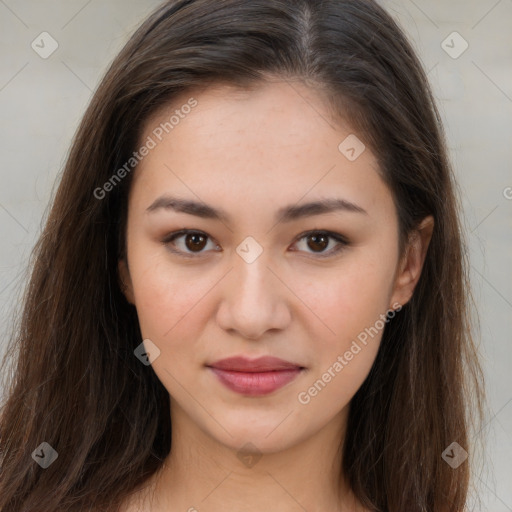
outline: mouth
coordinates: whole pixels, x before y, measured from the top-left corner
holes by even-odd
[[[257,359],[252,360],[245,357],[233,357],[217,361],[207,366],[219,380],[221,383],[231,390],[240,394],[251,396],[260,396],[269,394],[281,388],[299,376],[306,368],[295,363],[268,356],[264,356]]]

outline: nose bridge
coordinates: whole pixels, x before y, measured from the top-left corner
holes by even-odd
[[[234,270],[235,288],[235,293],[241,301],[248,303],[252,301],[258,302],[260,299],[271,300],[275,286],[274,277],[268,268],[269,262],[267,257],[267,253],[261,255],[252,262],[248,262],[237,256],[238,261],[236,261]]]
[[[229,274],[229,279],[226,281],[222,295],[222,301],[218,313],[218,321],[220,326],[227,330],[237,330],[243,337],[256,339],[269,329],[283,329],[286,325],[290,318],[285,296],[285,288],[268,267],[271,263],[268,258],[269,252],[263,251],[254,259],[244,259],[244,255],[234,254],[233,269]],[[248,248],[242,244],[238,250]]]

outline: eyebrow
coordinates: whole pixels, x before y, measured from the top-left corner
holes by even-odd
[[[299,205],[290,205],[280,208],[276,213],[276,220],[283,222],[290,222],[301,218],[340,211],[369,215],[362,207],[344,199],[334,198],[326,198],[319,200]],[[192,200],[179,198],[167,195],[164,195],[156,199],[146,210],[148,214],[163,209],[197,216],[203,218],[217,220],[230,223],[230,216],[222,209],[218,209],[204,203]]]

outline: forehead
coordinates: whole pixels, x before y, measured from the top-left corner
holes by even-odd
[[[341,118],[334,120],[326,96],[297,80],[273,79],[242,88],[231,84],[220,83],[189,90],[175,97],[149,118],[144,125],[144,134],[148,135],[156,128],[171,121],[173,135],[179,136],[179,126],[186,125],[195,131],[198,137],[207,134],[212,138],[218,133],[227,133],[233,138],[234,134],[246,135],[262,143],[269,148],[286,142],[297,145],[308,141],[312,143],[319,139],[311,136],[319,129],[324,138],[326,131],[352,131],[346,119]],[[197,104],[191,109],[187,106],[192,101]],[[225,139],[223,142],[227,143],[240,141]],[[275,135],[275,131],[279,131],[279,139]],[[212,131],[212,123],[216,129]],[[272,134],[265,130],[273,130]]]
[[[384,198],[388,205],[392,196],[379,175],[378,162],[372,153],[353,132],[348,121],[342,119],[334,123],[327,103],[322,96],[302,83],[275,79],[247,90],[224,84],[184,92],[159,110],[145,122],[141,143],[151,137],[156,145],[140,163],[135,174],[153,195],[177,187],[187,195],[206,196],[246,202],[247,207],[253,197],[255,202],[264,200],[267,204],[297,202],[304,196],[324,196],[337,190],[351,200],[363,201],[368,206]]]

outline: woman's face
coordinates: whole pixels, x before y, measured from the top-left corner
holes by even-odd
[[[376,157],[352,133],[349,126],[334,125],[321,98],[304,85],[270,82],[250,92],[219,85],[195,94],[188,93],[147,121],[141,141],[149,149],[137,168],[130,193],[127,232],[127,264],[119,262],[127,297],[136,307],[145,346],[152,360],[153,369],[171,395],[171,417],[235,449],[249,442],[263,452],[282,450],[308,438],[328,425],[344,419],[350,401],[367,376],[378,350],[388,310],[400,308],[411,296],[415,278],[414,261],[410,269],[399,265],[397,217],[391,193],[378,174]],[[224,358],[241,357],[251,360],[268,355],[292,363],[285,371],[274,364],[249,370],[229,362],[224,371],[211,367]],[[172,234],[185,229],[193,233],[171,239]]]

